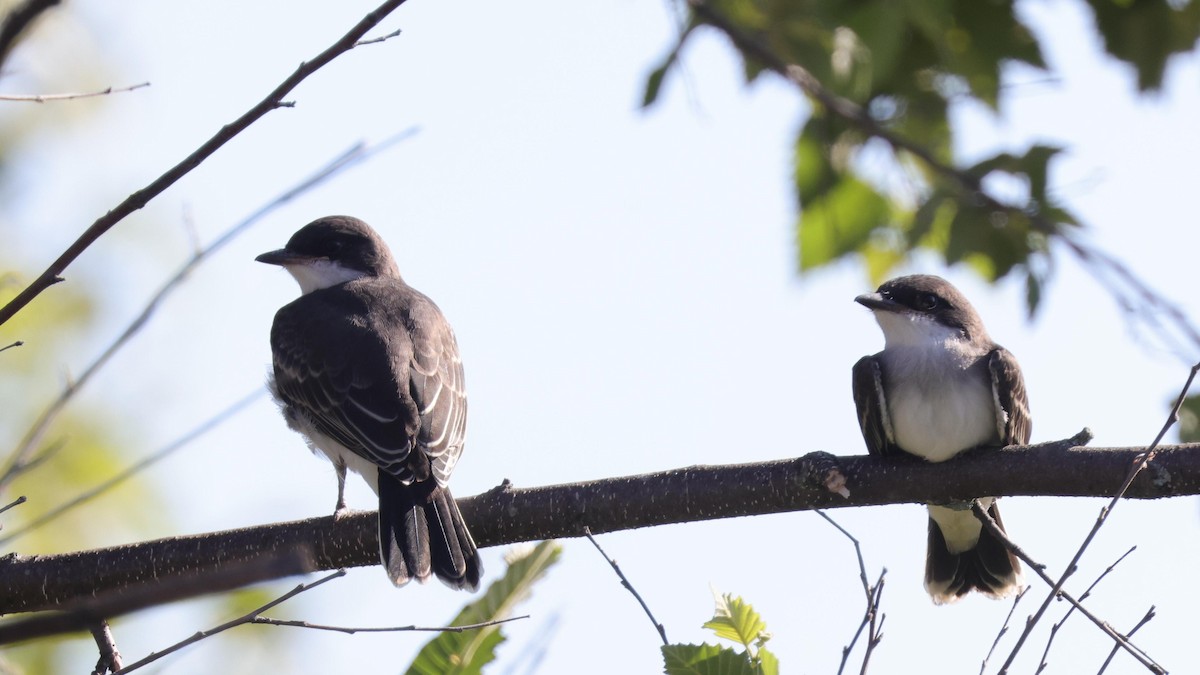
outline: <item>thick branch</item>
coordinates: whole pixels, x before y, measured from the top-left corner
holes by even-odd
[[[121,203],[98,219],[86,230],[34,281],[0,309],[0,324],[4,323],[47,288],[63,280],[59,275],[85,250],[108,230],[129,215],[140,209],[204,161],[221,147],[270,111],[286,105],[283,98],[305,79],[342,54],[355,48],[366,33],[406,0],[388,0],[361,19],[350,31],[310,61],[304,62],[263,99],[234,121],[226,125],[197,149],[148,185],[125,198]]]
[[[966,500],[978,495],[1069,496],[1106,497],[1116,493],[1142,448],[1089,449],[1060,443],[973,453],[943,464],[903,461],[883,463],[864,456],[840,457],[817,452],[798,459],[726,466],[697,466],[651,474],[524,489],[507,485],[458,501],[478,544],[484,547],[551,538],[582,536],[585,525],[596,533],[667,524],[823,508]],[[378,564],[375,512],[360,512],[336,520],[326,517],[51,556],[9,556],[0,561],[0,614],[65,607],[94,595],[182,577],[213,574],[224,566],[269,558],[281,550],[312,550],[316,570]],[[1130,486],[1125,497],[1143,499],[1200,494],[1200,444],[1160,447],[1154,460]],[[848,496],[833,493],[843,477]],[[275,578],[266,575],[248,582]]]

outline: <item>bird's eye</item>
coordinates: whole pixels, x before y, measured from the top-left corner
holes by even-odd
[[[915,304],[917,309],[925,311],[933,310],[939,306],[941,302],[939,298],[935,294],[929,293],[922,293],[917,296]]]

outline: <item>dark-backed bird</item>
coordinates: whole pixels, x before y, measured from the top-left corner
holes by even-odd
[[[427,297],[405,283],[387,245],[364,221],[343,215],[317,219],[296,232],[283,248],[257,256],[257,261],[284,267],[298,281],[302,295],[276,312],[270,338],[273,356],[271,387],[289,426],[303,435],[312,450],[322,452],[336,466],[338,481],[337,515],[345,511],[344,488],[347,468],[361,475],[379,497],[378,517],[381,558],[390,580],[399,587],[414,578],[425,583],[433,574],[452,588],[476,590],[483,571],[477,549],[447,483],[463,451],[467,406],[462,365],[454,332],[438,307]]]
[[[871,309],[885,337],[884,351],[860,359],[853,368],[853,391],[862,433],[871,456],[885,458],[905,453],[933,462],[947,461],[962,452],[976,447],[1027,444],[1031,434],[1031,422],[1023,376],[1013,355],[990,338],[978,313],[955,287],[942,278],[927,274],[895,278],[881,285],[875,293],[858,296],[855,301]],[[1019,562],[1006,546],[982,527],[967,503],[929,506],[925,586],[936,604],[953,602],[974,589],[999,599],[1011,595],[1023,584]],[[1002,530],[1003,526],[994,497],[978,499]]]

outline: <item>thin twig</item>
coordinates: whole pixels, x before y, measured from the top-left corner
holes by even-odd
[[[18,340],[11,343],[3,347],[0,347],[0,352],[2,352],[15,347],[19,347],[24,345],[23,341]]]
[[[1071,605],[1061,620],[1053,625],[1045,646],[1040,664],[1037,669],[1036,673],[1042,672],[1047,665],[1048,655],[1058,631],[1075,610],[1075,606]],[[1094,588],[1128,556],[1136,550],[1137,546],[1133,546],[1102,572],[1078,599],[1081,603],[1089,597]]]
[[[357,165],[412,136],[418,131],[413,127],[371,146],[359,141],[303,180],[278,195],[221,234],[206,247],[193,252],[187,261],[160,287],[118,337],[102,351],[100,355],[66,386],[56,399],[45,408],[25,434],[21,442],[8,458],[6,468],[0,475],[0,491],[20,473],[33,467],[38,462],[33,454],[56,418],[65,408],[68,403],[91,378],[144,327],[167,296],[179,287],[194,269],[266,216],[339,174],[346,169]],[[50,456],[50,449],[43,448],[38,455]]]
[[[27,501],[27,496],[22,495],[12,502],[0,508],[0,514],[8,510],[24,503]]]
[[[862,553],[860,542],[837,522],[821,510],[817,509],[815,513],[824,519],[851,541],[854,547],[860,572],[859,576],[866,601],[866,606],[862,620],[851,641],[842,649],[842,658],[837,673],[841,675],[856,644],[864,629],[869,627],[867,643],[860,671],[865,673],[872,652],[882,638],[881,631],[882,619],[878,616],[879,604],[887,569],[883,568],[875,585],[869,582]]]
[[[359,47],[368,45],[381,43],[401,35],[402,29],[398,29],[378,38],[360,40],[355,45],[355,47]]]
[[[0,101],[44,103],[50,101],[56,101],[80,99],[127,92],[150,86],[149,81],[124,87],[116,87],[110,86],[102,90],[92,92],[53,94],[34,94],[30,95],[10,94],[0,94]]]
[[[122,658],[116,644],[108,622],[102,619],[92,627],[91,631],[100,653],[93,675],[102,675],[119,670],[122,666]]]
[[[348,627],[317,624],[296,620],[283,620],[257,616],[250,620],[252,624],[302,628],[351,634],[359,633],[406,632],[436,632],[443,633],[448,632],[457,633],[494,626],[513,621],[528,619],[529,615],[517,616],[458,626],[426,627],[413,625],[390,627]]]
[[[1147,654],[1109,624],[1095,615],[1061,587],[1067,575],[1065,575],[1056,582],[1045,572],[1045,565],[1036,562],[1010,539],[976,500],[972,504],[972,511],[991,535],[1001,542],[1053,589],[1035,613],[1026,622],[1025,628],[999,671],[1000,675],[1007,673],[1020,650],[1032,632],[1032,628],[1045,613],[1050,603],[1054,598],[1059,597],[1067,601],[1123,648],[1152,672],[1165,675],[1166,670]]]
[[[1127,634],[1131,636],[1156,616],[1155,607],[1151,606],[1148,611],[1143,617]],[[1118,652],[1118,647],[1114,645],[1100,669],[1098,670],[1097,675],[1103,675],[1108,666]]]
[[[1009,631],[1009,625],[1014,614],[1016,607],[1029,590],[1031,586],[1025,586],[1015,597],[1008,613],[987,654],[981,664],[980,675],[984,675],[988,663],[996,648],[1003,637]]]
[[[345,575],[345,569],[334,572],[314,582],[299,585],[290,591],[277,598],[242,616],[205,631],[200,631],[188,638],[168,647],[161,651],[152,653],[146,657],[127,666],[113,673],[113,675],[122,675],[147,665],[196,642],[234,627],[250,623],[262,613],[292,598],[299,594]]]
[[[223,126],[208,140],[188,156],[143,188],[131,194],[87,228],[38,278],[0,309],[0,325],[6,322],[48,287],[61,280],[60,274],[85,250],[101,236],[127,216],[140,209],[208,158],[224,145],[258,120],[284,103],[284,97],[307,78],[341,55],[353,49],[362,37],[406,0],[385,0],[382,4],[361,19],[356,25],[324,51],[304,62],[263,99],[235,120]]]
[[[114,476],[34,519],[22,527],[0,538],[1,547],[99,496],[208,433],[265,395],[266,388],[259,386],[236,402],[187,432],[179,438],[128,467]]]
[[[664,645],[670,645],[664,627],[654,616],[646,603],[621,570],[615,559],[609,557],[592,534],[589,528],[584,526],[583,533],[607,562],[618,576],[622,584],[636,599],[658,632]]]
[[[1108,505],[1102,508],[1095,523],[1056,583],[1052,584],[1052,589],[1039,609],[1026,625],[1025,629],[1001,670],[1002,674],[1007,670],[1026,639],[1051,602],[1060,592],[1065,581],[1077,568],[1078,563],[1098,532],[1141,471],[1154,459],[1157,448],[1169,430],[1177,421],[1188,392],[1200,368],[1200,363],[1196,363],[1191,369],[1178,397],[1165,422],[1153,441],[1134,461],[1119,489],[1115,493]],[[1126,647],[1145,666],[1155,672],[1166,672],[1142,651],[1141,655]],[[1118,644],[1124,646],[1128,644],[1126,640],[1115,638]],[[976,503],[972,508],[977,510],[977,517],[981,511]],[[1111,635],[1120,635],[1116,631],[1112,630]]]

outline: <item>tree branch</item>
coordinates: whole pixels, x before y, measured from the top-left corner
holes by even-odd
[[[650,474],[523,489],[506,484],[458,502],[480,547],[553,538],[582,536],[584,526],[597,533],[659,525],[822,508],[970,500],[975,495],[1075,496],[1106,497],[1115,493],[1143,448],[1087,449],[1061,442],[970,453],[940,465],[915,461],[880,462],[865,456],[838,457],[818,451],[797,459],[738,465],[696,466]],[[154,584],[180,576],[209,574],[235,563],[270,558],[279,550],[300,547],[313,551],[315,570],[378,564],[376,513],[362,511],[335,520],[331,516],[49,556],[8,555],[0,561],[0,614],[65,607],[97,593]],[[1125,497],[1141,499],[1200,494],[1200,443],[1159,447],[1155,461],[1131,483]],[[844,476],[848,497],[831,492],[826,483],[830,475]],[[263,575],[246,583],[276,578]]]
[[[0,22],[0,65],[5,62],[9,53],[20,37],[25,31],[42,13],[59,4],[60,0],[28,0],[15,7]]]
[[[109,86],[102,90],[89,92],[53,94],[0,94],[0,101],[15,102],[32,102],[41,104],[50,101],[62,101],[104,96],[116,93],[124,93],[150,86],[149,81],[124,87]]]
[[[302,62],[298,68],[263,99],[234,121],[224,126],[213,136],[196,150],[145,187],[126,197],[121,203],[98,219],[37,278],[27,287],[0,309],[0,326],[8,320],[48,287],[63,280],[59,275],[85,250],[101,236],[127,216],[140,209],[204,161],[225,144],[272,110],[288,105],[282,99],[304,80],[339,56],[355,48],[366,33],[406,0],[386,0],[381,5],[365,16],[348,32],[332,45],[309,61]]]

